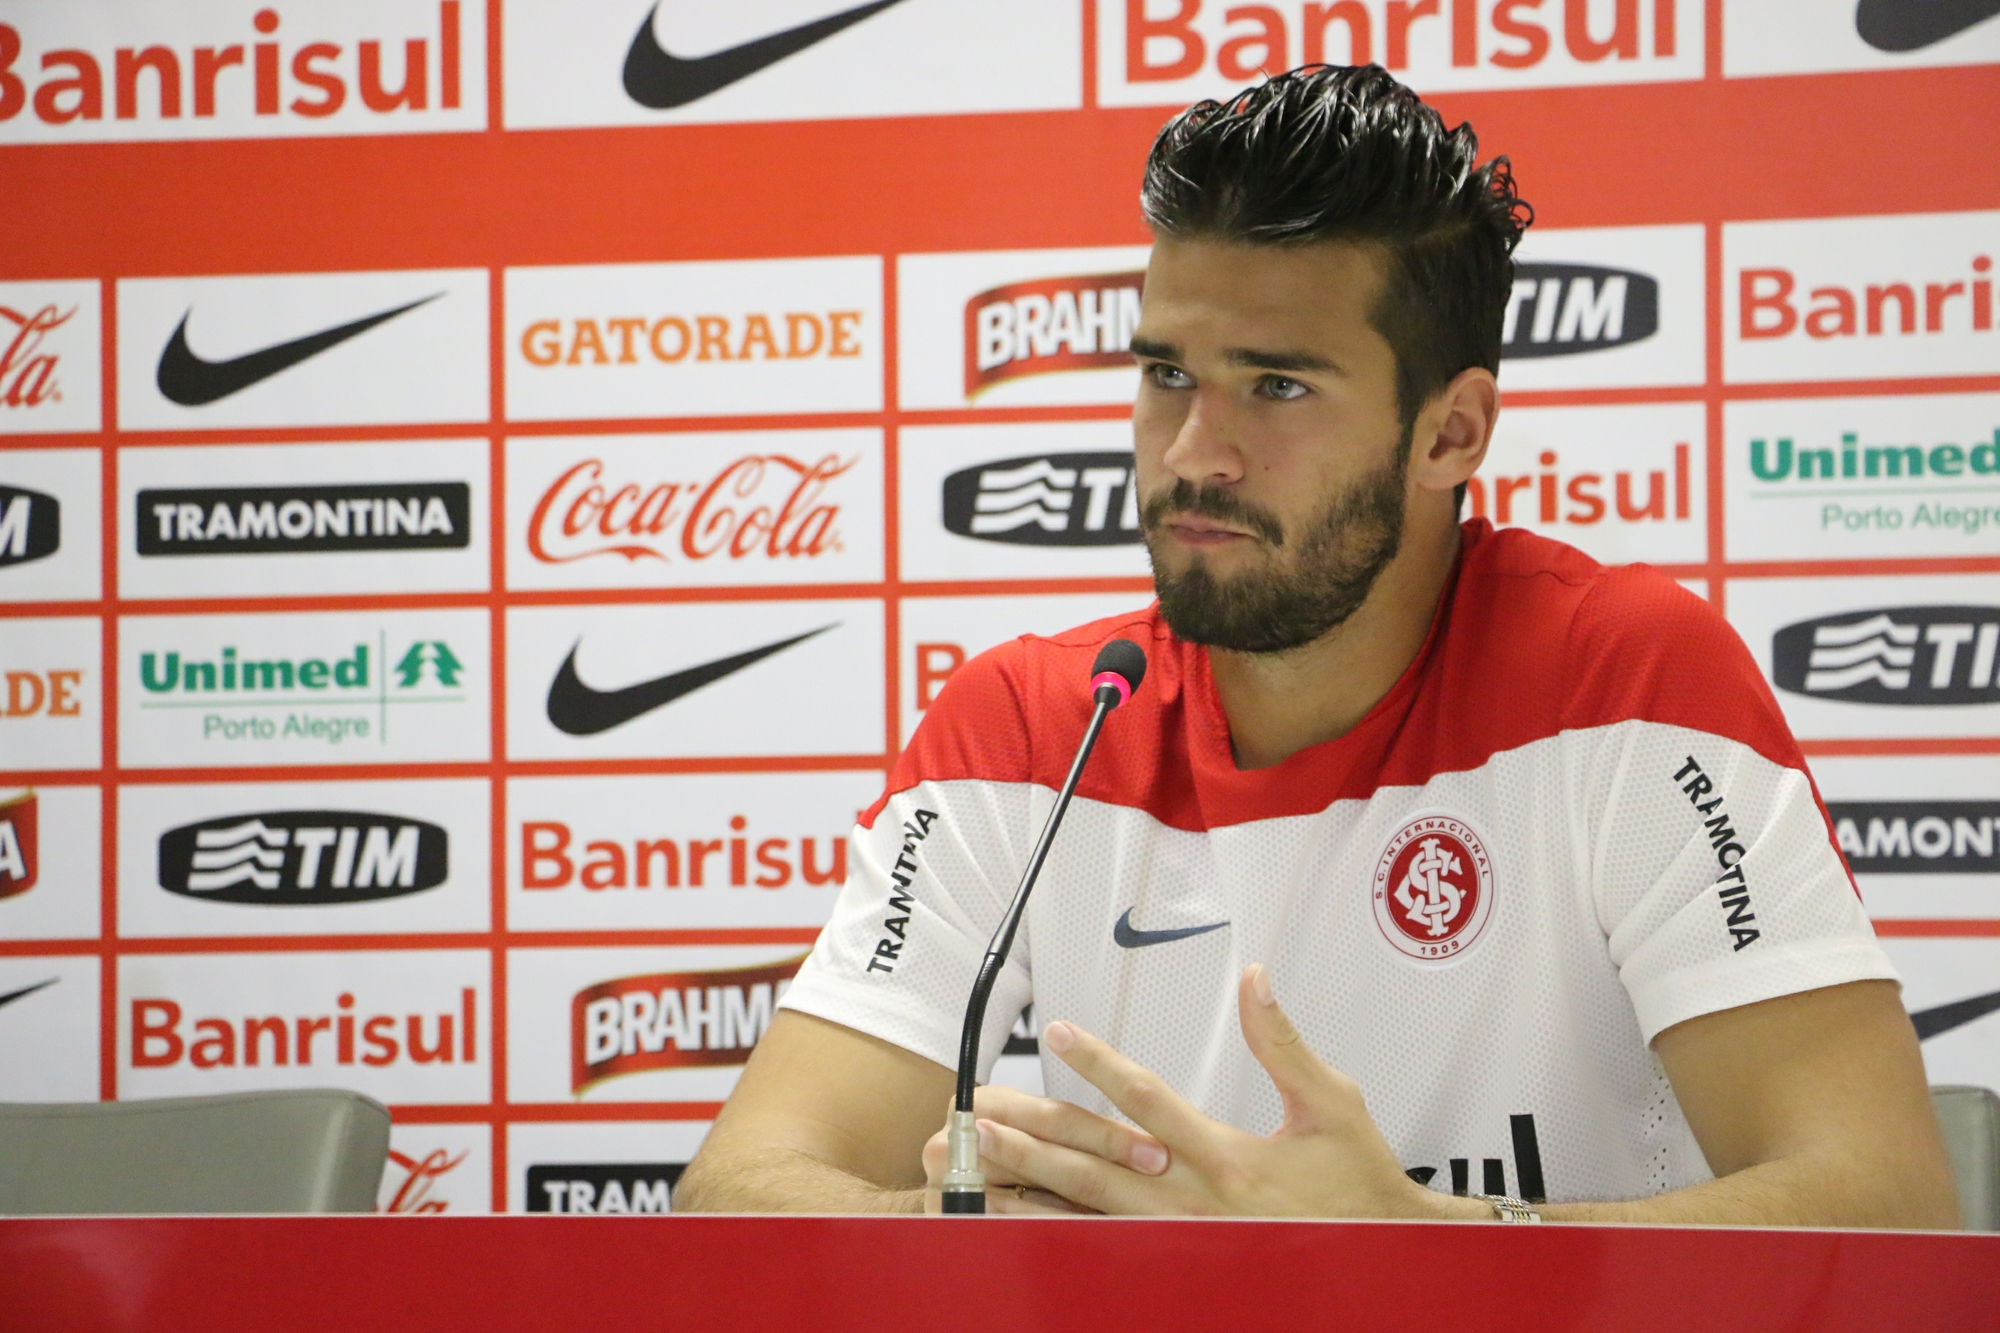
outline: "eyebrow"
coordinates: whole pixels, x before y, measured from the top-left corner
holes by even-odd
[[[1307,371],[1336,372],[1340,369],[1335,362],[1315,353],[1295,350],[1274,350],[1234,348],[1226,350],[1223,357],[1231,365],[1277,372]],[[1132,338],[1129,348],[1135,355],[1170,362],[1180,362],[1183,358],[1180,347],[1141,338]]]

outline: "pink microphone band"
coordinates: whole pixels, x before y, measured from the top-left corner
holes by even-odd
[[[1119,694],[1118,707],[1128,702],[1132,694],[1132,688],[1123,676],[1116,672],[1106,671],[1094,676],[1090,682],[1093,697],[1099,688],[1108,685],[1115,687]]]

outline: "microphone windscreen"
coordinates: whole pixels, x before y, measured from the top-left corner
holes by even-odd
[[[1098,654],[1091,669],[1092,679],[1107,672],[1120,676],[1131,690],[1136,692],[1146,673],[1147,661],[1143,650],[1131,640],[1117,639],[1105,645]]]

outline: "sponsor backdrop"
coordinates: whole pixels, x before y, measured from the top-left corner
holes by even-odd
[[[1810,757],[1861,890],[1901,967],[1935,1080],[1999,1083],[2000,829],[2000,176],[1964,164],[2000,158],[2000,21],[1991,5],[1913,0],[1273,0],[741,0],[0,1],[0,168],[8,202],[0,287],[0,1099],[99,1099],[341,1084],[388,1102],[397,1122],[381,1207],[400,1212],[659,1212],[827,913],[848,866],[847,830],[954,669],[1015,633],[1055,630],[1148,600],[1127,422],[1148,240],[1133,203],[1145,147],[1172,109],[1307,61],[1381,61],[1508,154],[1537,210],[1504,315],[1506,416],[1469,508],[1617,561],[1648,560],[1720,606],[1763,665]],[[999,1076],[1035,1083],[1025,1026]]]

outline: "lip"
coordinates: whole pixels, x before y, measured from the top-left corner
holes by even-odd
[[[1166,520],[1163,525],[1179,541],[1192,546],[1220,546],[1236,541],[1254,540],[1252,534],[1224,526],[1213,521],[1186,515],[1180,515]]]

